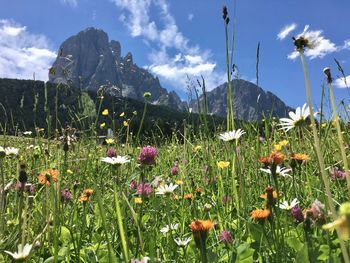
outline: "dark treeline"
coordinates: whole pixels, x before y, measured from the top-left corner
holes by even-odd
[[[101,93],[81,91],[75,88],[61,84],[46,83],[46,88],[44,82],[40,81],[9,79],[0,79],[0,127],[3,133],[14,134],[20,131],[33,131],[37,128],[43,128],[52,132],[56,130],[60,133],[65,128],[69,126],[82,130],[96,131],[101,135],[106,133],[106,128],[113,128],[113,122],[111,116],[114,108],[114,120],[116,131],[125,129],[123,122],[126,121],[130,124],[130,131],[136,134],[139,128],[145,104],[143,102],[128,98],[114,97],[105,93],[101,101]],[[225,126],[225,119],[215,116],[206,116],[206,126],[202,115],[176,111],[166,106],[154,105],[148,104],[147,110],[141,132],[142,136],[150,137],[157,136],[169,136],[174,133],[183,131],[185,123],[193,135],[200,132],[212,133]],[[105,109],[109,110],[109,116],[104,116],[100,113]],[[106,123],[105,129],[100,129],[100,123]],[[120,117],[121,112],[125,113],[124,117]]]

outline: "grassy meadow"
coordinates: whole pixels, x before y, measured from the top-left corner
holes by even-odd
[[[283,119],[266,118],[260,123],[235,123],[232,102],[234,87],[228,86],[226,127],[218,125],[213,135],[207,131],[207,114],[201,114],[199,132],[194,134],[190,123],[185,123],[169,137],[159,135],[145,139],[140,133],[147,110],[147,102],[144,107],[138,132],[132,133],[128,127],[133,116],[117,109],[100,107],[96,118],[91,120],[90,129],[82,131],[72,127],[65,127],[52,132],[51,121],[53,113],[45,112],[47,126],[12,135],[7,133],[6,124],[2,124],[2,134],[0,141],[0,262],[227,262],[349,262],[350,190],[350,178],[348,173],[349,135],[346,115],[338,116],[332,90],[332,79],[330,69],[325,69],[325,90],[333,103],[331,119],[326,119],[322,111],[317,113],[311,103],[309,82],[303,52],[312,46],[312,41],[300,36],[293,41],[301,59],[304,73],[307,104],[298,108]],[[227,9],[223,9],[226,33],[228,83],[231,81],[230,35]],[[152,95],[145,92],[145,99]]]

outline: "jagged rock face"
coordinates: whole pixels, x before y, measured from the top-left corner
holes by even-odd
[[[63,42],[60,48],[58,56],[52,67],[54,69],[49,76],[50,81],[56,83],[61,82],[71,84],[76,87],[96,91],[103,85],[113,94],[117,96],[122,96],[142,100],[144,92],[152,92],[151,103],[165,105],[180,110],[184,109],[185,105],[175,92],[168,93],[166,89],[162,88],[158,80],[146,70],[139,67],[133,62],[133,57],[130,52],[124,57],[121,56],[121,46],[119,42],[113,40],[109,42],[108,36],[104,31],[93,28],[88,28]]]
[[[51,82],[58,83],[60,82],[72,84],[76,87],[81,87],[85,89],[94,90],[99,89],[101,85],[113,85],[118,86],[121,84],[120,77],[117,73],[117,69],[112,50],[109,45],[108,35],[100,29],[89,28],[71,37],[64,41],[59,50],[59,53],[57,58],[53,65],[55,74],[49,74],[49,79]],[[117,46],[114,43],[113,47]]]
[[[293,109],[284,104],[284,102],[271,92],[265,91],[253,83],[239,79],[232,80],[233,107],[235,118],[243,120],[261,120],[264,116],[269,116],[282,117],[286,116],[288,112]],[[225,83],[207,93],[208,109],[209,113],[215,114],[221,116],[225,116],[227,108],[227,83]],[[192,101],[191,106],[194,112],[198,112],[197,101]],[[200,97],[201,104],[203,104],[203,96]]]

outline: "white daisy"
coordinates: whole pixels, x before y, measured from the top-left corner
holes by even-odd
[[[168,185],[162,185],[157,188],[156,193],[156,194],[160,195],[164,195],[173,193],[173,192],[178,186],[179,185],[174,185],[171,183]]]
[[[290,206],[288,202],[289,201],[283,201],[279,206],[279,208],[286,210],[290,210],[296,206],[296,205],[300,203],[299,202],[296,197],[295,199],[293,199],[291,203],[290,202]]]
[[[30,136],[32,133],[32,131],[26,131],[22,133],[24,134],[22,135],[25,135]]]
[[[292,171],[292,169],[284,167],[277,166],[276,169],[276,174],[281,176],[284,177],[290,177],[292,176],[288,173]],[[271,174],[271,170],[269,166],[267,169],[261,168],[259,169],[262,171],[266,173]]]
[[[6,253],[10,255],[14,260],[19,261],[25,261],[29,256],[31,252],[32,246],[31,244],[26,244],[25,243],[24,248],[22,244],[19,244],[18,247],[18,251],[13,253],[8,251],[3,251]]]
[[[131,162],[130,161],[128,156],[119,156],[119,155],[115,157],[105,157],[101,158],[101,161],[114,165],[121,165],[127,163]]]
[[[186,238],[182,239],[178,238],[174,239],[174,240],[178,246],[182,247],[186,247],[191,240],[191,237]]]
[[[174,224],[170,224],[170,226],[168,225],[164,226],[166,227],[161,228],[160,232],[164,234],[168,233],[170,230],[177,230],[179,225],[178,223]]]
[[[224,133],[219,135],[219,139],[220,139],[226,142],[234,140],[238,140],[244,133],[245,135],[245,131],[241,130],[243,129],[237,129],[239,130],[235,130],[227,132]]]
[[[6,155],[13,155],[17,156],[19,152],[19,149],[12,147],[6,147],[5,150]]]
[[[293,128],[299,126],[304,123],[305,120],[309,117],[310,113],[309,107],[305,103],[302,108],[298,106],[295,112],[295,113],[291,111],[289,114],[290,118],[282,118],[281,117],[279,126],[281,126],[280,130],[281,129],[288,131]]]

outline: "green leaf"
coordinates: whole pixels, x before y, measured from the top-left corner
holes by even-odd
[[[62,243],[66,244],[70,243],[71,239],[71,236],[70,231],[67,227],[63,226],[61,228],[61,234],[60,236]]]
[[[294,236],[287,238],[287,242],[288,246],[295,250],[296,251],[300,251],[304,245],[304,243],[303,243],[296,237],[292,237]]]
[[[58,253],[59,257],[65,258],[64,257],[68,256],[69,252],[70,252],[69,248],[65,247],[62,247],[59,251]]]
[[[303,246],[298,252],[295,262],[298,263],[308,263],[310,262],[308,256],[308,251],[307,246]]]
[[[255,241],[261,242],[265,242],[266,240],[266,239],[263,232],[263,226],[259,224],[252,223],[248,223],[248,227],[252,237]]]
[[[246,243],[242,244],[237,247],[237,258],[236,263],[248,263],[253,262],[253,255],[255,250],[251,248],[250,249],[250,245]]]
[[[149,221],[150,217],[150,215],[148,214],[146,214],[142,216],[142,225],[144,225]]]
[[[327,261],[329,258],[330,249],[328,245],[321,245],[319,249],[320,253],[321,251],[321,255],[319,255],[317,259],[321,261]]]

